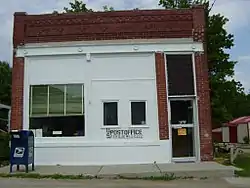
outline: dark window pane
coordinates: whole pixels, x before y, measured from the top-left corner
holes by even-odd
[[[146,106],[145,102],[131,102],[131,117],[132,125],[145,125],[146,123]]]
[[[104,113],[104,125],[118,125],[117,105],[117,102],[105,102],[103,103]]]
[[[183,130],[177,130],[179,129],[172,128],[172,149],[173,157],[191,157],[195,156],[194,147],[194,142],[193,135],[194,137],[193,128],[180,128]]]
[[[194,95],[194,83],[193,72],[192,55],[168,55],[166,56],[167,62],[168,83],[168,89],[169,95]]]
[[[45,116],[47,115],[48,95],[48,86],[44,85],[38,85],[36,86],[31,86],[31,90],[30,101],[31,99],[30,105],[31,115],[34,116]]]
[[[84,104],[83,105],[82,95],[83,97],[82,90],[82,85],[80,84],[77,84],[73,85],[67,85],[66,88],[66,114],[80,114],[84,113],[82,111]]]
[[[64,113],[64,93],[65,86],[63,85],[50,85],[49,88],[49,115],[63,115]]]
[[[41,130],[43,138],[44,137],[58,137],[65,136],[63,137],[76,136],[84,136],[85,134],[85,123],[84,116],[60,116],[58,117],[42,117],[30,118],[30,129],[35,130],[35,132]]]
[[[170,101],[171,115],[171,124],[193,124],[193,101],[191,100],[184,101],[180,100],[175,100],[177,101]]]

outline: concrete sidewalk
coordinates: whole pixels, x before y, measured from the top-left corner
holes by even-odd
[[[104,179],[100,180],[53,180],[45,179],[41,180],[35,179],[17,179],[13,178],[9,179],[0,179],[0,188],[15,188],[19,187],[32,188],[36,187],[37,188],[84,188],[82,187],[91,188],[209,188],[213,187],[224,188],[249,188],[249,185],[241,186],[233,185],[229,183],[222,179],[210,180],[189,180],[167,181],[159,181],[137,180],[108,180]]]
[[[226,181],[232,185],[239,187],[247,187],[249,188],[250,186],[250,178],[234,177],[230,178],[225,178]]]
[[[82,174],[83,175],[98,176],[102,178],[110,178],[119,176],[128,177],[140,177],[161,176],[167,173],[169,174],[172,173],[176,176],[180,177],[195,177],[199,178],[204,177],[214,178],[229,177],[234,177],[234,170],[239,170],[234,167],[228,166],[224,166],[220,164],[213,162],[205,162],[201,163],[188,163],[166,164],[148,164],[118,165],[96,166],[35,166],[35,172],[31,173],[38,173],[42,175],[51,175],[55,174],[70,175],[78,175]],[[9,173],[9,167],[0,168],[0,173]],[[14,166],[13,168],[13,172],[16,172]],[[24,168],[19,168],[23,171],[24,171]]]

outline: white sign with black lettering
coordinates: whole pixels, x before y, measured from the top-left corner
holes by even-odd
[[[120,130],[112,129],[108,129],[110,128],[106,129],[106,138],[109,139],[141,139],[143,138],[143,134],[142,129],[130,129],[124,130],[118,129]]]
[[[14,157],[17,158],[22,158],[24,156],[25,148],[23,147],[16,147],[14,151]]]

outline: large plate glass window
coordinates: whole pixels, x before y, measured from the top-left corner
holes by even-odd
[[[84,104],[84,84],[61,84],[59,85],[34,85],[30,86],[30,129],[32,129],[37,137],[46,137],[83,136],[85,135],[85,127]]]

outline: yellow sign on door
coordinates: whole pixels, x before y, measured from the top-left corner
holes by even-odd
[[[178,136],[186,136],[187,135],[187,131],[186,128],[179,128],[178,131]]]

